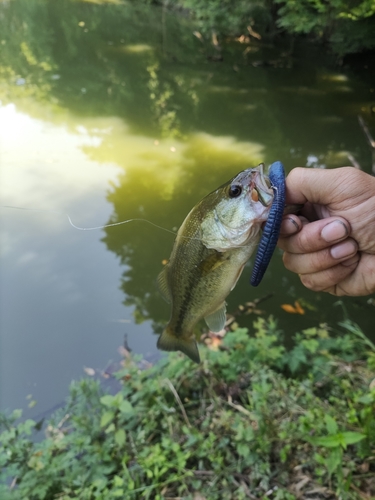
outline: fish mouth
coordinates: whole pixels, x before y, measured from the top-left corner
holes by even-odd
[[[264,174],[265,165],[262,163],[256,167],[255,172],[255,177],[252,182],[252,189],[250,190],[252,201],[258,201],[265,207],[269,207],[272,203],[274,195],[269,177]]]

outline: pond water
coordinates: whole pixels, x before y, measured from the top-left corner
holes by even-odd
[[[103,229],[81,231],[71,226],[66,213],[77,227],[89,228],[134,218],[145,219],[170,231],[175,231],[191,208],[206,194],[246,167],[281,160],[288,170],[296,166],[330,168],[347,165],[350,152],[367,172],[371,170],[371,154],[356,117],[360,113],[374,131],[374,73],[362,66],[354,73],[348,68],[331,68],[318,51],[275,46],[249,41],[224,44],[222,61],[216,61],[215,49],[192,34],[195,28],[189,21],[162,8],[136,7],[120,2],[12,0],[0,3],[0,33],[1,229],[0,408],[25,408],[28,415],[41,414],[65,398],[70,380],[86,376],[84,367],[100,371],[122,359],[118,350],[125,338],[133,351],[154,362],[161,354],[156,351],[156,335],[169,318],[169,309],[157,291],[156,278],[172,248],[174,234],[141,221]],[[283,268],[278,250],[260,287],[250,288],[251,261],[228,301],[229,312],[242,303],[270,295],[260,306],[265,316],[276,315],[287,340],[298,330],[327,321],[333,325],[344,317],[344,309],[371,337],[374,307],[368,298],[338,300],[328,295],[309,292],[300,285],[298,278]],[[305,315],[287,314],[280,305],[299,300],[305,310]],[[256,316],[250,315],[238,319],[239,325],[251,327]]]

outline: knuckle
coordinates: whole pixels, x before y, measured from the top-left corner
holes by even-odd
[[[284,251],[287,249],[287,238],[286,238],[281,235],[280,234],[277,244],[278,248],[279,248]]]
[[[293,254],[291,254],[288,252],[284,252],[282,256],[283,263],[286,269],[293,272],[297,272],[296,271],[293,265]]]
[[[309,255],[309,261],[310,259],[309,265],[311,270],[315,272],[324,271],[328,273],[330,269],[333,265],[332,259],[329,252],[329,249],[326,249],[319,252],[314,252]]]
[[[352,268],[347,268],[339,264],[337,265],[319,272],[301,275],[300,280],[305,287],[315,292],[324,291],[337,295],[343,295],[340,285],[352,272]]]
[[[311,231],[303,230],[299,233],[298,238],[298,242],[299,248],[302,253],[311,253],[314,248],[316,244],[317,238]],[[306,227],[305,225],[304,230]]]
[[[319,291],[322,289],[315,281],[313,277],[313,275],[307,274],[303,275],[300,275],[300,280],[303,285],[307,288],[313,291]]]

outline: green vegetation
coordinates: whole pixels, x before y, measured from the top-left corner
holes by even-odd
[[[148,498],[221,499],[270,498],[275,499],[316,498],[368,499],[375,494],[375,347],[352,322],[344,321],[336,331],[323,324],[296,334],[294,347],[286,350],[275,320],[258,318],[254,325],[255,333],[239,329],[226,335],[217,351],[201,348],[203,363],[198,367],[181,355],[173,354],[147,370],[140,370],[136,359],[126,359],[118,377],[123,381],[122,390],[114,395],[104,394],[98,382],[89,378],[72,384],[68,404],[45,425],[46,437],[38,441],[33,436],[37,423],[31,420],[17,422],[21,415],[17,410],[9,417],[1,416],[0,453],[1,474],[0,496],[3,500],[82,499]]]
[[[371,0],[354,1],[338,0],[327,2],[323,0],[304,0],[296,2],[295,0],[275,0],[281,7],[278,12],[279,17],[277,24],[288,32],[294,34],[307,34],[330,44],[334,52],[340,56],[375,48],[375,2]]]
[[[329,44],[334,53],[341,57],[347,54],[375,48],[375,2],[371,0],[354,1],[338,0],[328,2],[323,0],[175,0],[173,1],[189,10],[201,29],[202,33],[228,36],[249,34],[253,35],[268,35],[275,36],[280,34],[280,29],[292,35],[308,35],[312,38]]]

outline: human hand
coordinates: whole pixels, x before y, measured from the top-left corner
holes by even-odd
[[[289,215],[284,217],[278,245],[284,252],[283,259],[285,267],[289,270],[298,273],[303,284],[308,288],[315,291],[324,291],[339,296],[347,295],[352,296],[368,295],[375,292],[375,178],[359,170],[349,167],[344,167],[330,170],[306,168],[296,168],[291,171],[286,180],[286,203],[291,204],[304,204],[301,216]]]

